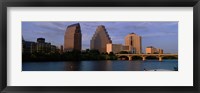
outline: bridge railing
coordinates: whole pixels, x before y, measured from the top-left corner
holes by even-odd
[[[135,56],[140,56],[143,58],[141,59],[145,61],[146,59],[146,57],[150,56],[154,56],[158,57],[159,61],[162,61],[163,57],[168,56],[174,56],[178,57],[178,54],[115,54],[119,57],[124,56],[128,57],[129,60],[132,60],[132,57]]]

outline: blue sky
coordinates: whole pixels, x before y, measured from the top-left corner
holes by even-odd
[[[145,48],[148,46],[153,46],[157,48],[162,48],[164,51],[164,53],[177,53],[178,51],[178,22],[63,22],[39,22],[35,21],[37,22],[22,22],[22,32],[23,38],[27,41],[36,41],[37,38],[41,37],[45,38],[46,42],[50,42],[50,43],[59,47],[64,44],[64,34],[66,30],[67,26],[76,23],[80,23],[81,27],[82,35],[82,49],[85,49],[90,48],[90,41],[92,37],[95,32],[98,25],[104,25],[106,28],[109,35],[111,39],[114,44],[124,44],[124,38],[127,34],[131,33],[135,33],[140,36],[142,37],[142,50],[145,54]]]

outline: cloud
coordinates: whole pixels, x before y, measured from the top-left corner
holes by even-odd
[[[178,34],[172,33],[153,33],[151,34],[142,35],[143,38],[148,37],[148,38],[151,37],[159,37],[166,36],[164,37],[169,36],[174,36]]]
[[[134,23],[126,24],[128,25],[124,26],[124,29],[130,29],[128,30],[139,31],[137,30],[142,31],[148,31],[149,25],[152,25],[150,23],[142,22],[138,23]]]
[[[59,27],[64,27],[66,25],[62,22],[51,22],[51,24],[52,24]]]
[[[82,34],[82,44],[90,44],[90,41],[92,37],[92,35]]]
[[[83,26],[87,28],[96,28],[98,25],[98,23],[94,22],[80,22],[81,26]]]
[[[82,48],[83,50],[88,49],[90,49],[90,44],[82,44]]]
[[[117,36],[110,36],[110,37],[112,41],[112,43],[119,44],[123,44],[124,42],[124,38]]]
[[[61,32],[65,31],[66,27],[65,29],[64,24],[55,22],[56,23],[52,22],[38,22],[36,23],[35,24],[35,25],[41,28],[42,28],[52,31],[56,31],[56,32],[60,31]]]

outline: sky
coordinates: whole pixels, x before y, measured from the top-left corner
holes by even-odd
[[[64,44],[64,34],[66,30],[67,26],[72,25],[70,24],[80,23],[82,35],[82,50],[91,48],[90,47],[90,41],[96,30],[97,26],[102,25],[104,25],[111,39],[113,44],[124,44],[124,37],[130,33],[134,33],[142,37],[142,52],[145,53],[145,48],[148,46],[153,46],[157,48],[160,48],[164,50],[164,53],[178,53],[178,22],[172,21],[174,22],[122,22],[73,22],[47,22],[31,21],[29,22],[22,22],[22,35],[25,41],[32,41],[36,42],[37,38],[45,38],[45,42],[49,42],[53,45],[55,45],[60,48],[60,46]]]

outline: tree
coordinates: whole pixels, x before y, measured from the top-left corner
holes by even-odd
[[[101,53],[97,50],[90,50],[90,54],[92,54],[97,55]]]
[[[120,51],[119,54],[128,54],[128,52],[126,51]]]

